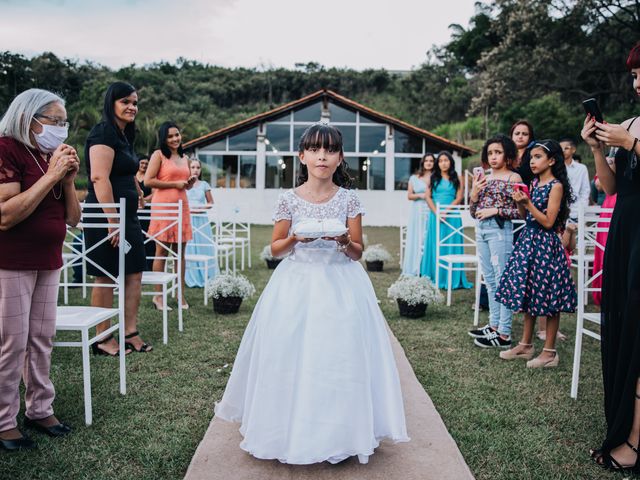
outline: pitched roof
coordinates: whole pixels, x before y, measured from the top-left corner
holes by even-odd
[[[320,99],[328,98],[338,105],[343,105],[362,112],[372,119],[376,119],[430,140],[448,149],[460,151],[463,156],[467,156],[477,153],[472,149],[462,144],[450,140],[386,114],[377,111],[330,90],[322,89],[305,96],[297,100],[287,103],[268,111],[230,125],[189,141],[184,144],[185,149],[201,148],[215,142],[236,131],[245,130],[295,108],[304,106]]]

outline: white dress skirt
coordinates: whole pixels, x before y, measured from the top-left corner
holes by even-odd
[[[356,454],[364,464],[383,438],[399,443],[408,441],[400,383],[385,320],[379,307],[372,284],[362,266],[335,249],[335,242],[318,240],[306,245],[301,244],[275,270],[257,303],[240,345],[229,381],[222,399],[215,407],[215,415],[227,421],[240,422],[241,448],[260,459],[276,459],[287,464],[308,464],[326,461],[336,463]]]

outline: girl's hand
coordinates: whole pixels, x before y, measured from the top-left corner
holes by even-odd
[[[519,205],[526,207],[530,204],[530,199],[524,192],[517,190],[512,194],[512,196],[513,200]]]
[[[347,232],[339,236],[329,237],[322,237],[323,240],[334,241],[335,241],[341,245],[346,245],[349,241],[349,233]]]
[[[592,148],[603,148],[603,143],[598,140],[593,134],[597,131],[596,120],[589,113],[585,119],[581,132],[581,136],[585,142]]]
[[[478,193],[486,188],[487,184],[487,179],[486,175],[481,177],[474,177],[472,187],[472,193],[473,195],[477,195]]]
[[[138,209],[144,209],[146,204],[144,196],[139,196],[138,199]]]
[[[293,238],[299,243],[309,243],[317,239],[315,238],[309,238],[298,235],[293,235]]]
[[[185,188],[186,189],[188,190],[191,189],[197,180],[197,176],[193,175],[192,176],[191,175],[187,181],[187,184]]]
[[[625,128],[618,124],[612,124],[595,122],[595,126],[599,129],[596,132],[596,139],[604,143],[609,146],[621,147],[627,150],[631,150],[635,139]]]
[[[477,210],[475,215],[476,219],[480,220],[484,220],[492,217],[498,215],[498,209],[496,208],[484,208],[486,209],[481,209]]]
[[[189,184],[189,180],[181,180],[173,182],[174,188],[181,190],[187,189],[187,187]]]

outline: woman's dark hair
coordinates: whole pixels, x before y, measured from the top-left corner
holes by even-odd
[[[171,158],[171,151],[167,144],[167,140],[170,128],[176,128],[180,133],[180,129],[175,122],[168,121],[161,124],[158,131],[158,137],[159,147],[163,155],[167,158]],[[178,147],[177,152],[181,158],[184,154],[183,146],[181,142]]]
[[[484,168],[489,168],[488,155],[488,149],[490,145],[496,143],[501,145],[504,151],[505,164],[508,169],[511,169],[513,164],[517,158],[517,149],[515,144],[511,138],[503,134],[497,134],[486,141],[483,147],[481,155],[481,161]]]
[[[349,175],[344,157],[342,134],[337,128],[327,124],[317,123],[307,128],[302,135],[299,142],[298,149],[299,153],[314,148],[321,148],[333,152],[339,152],[341,157],[341,161],[333,175],[332,181],[337,185],[348,189],[352,188],[353,180]],[[308,171],[306,165],[300,163],[300,166],[296,185],[299,186],[308,180]]]
[[[433,158],[434,167],[434,169],[437,162],[436,163],[436,158],[434,153],[428,152],[423,155],[423,156],[420,162],[420,164],[418,170],[418,176],[423,176],[425,172],[424,165],[425,159],[429,156]]]
[[[440,151],[436,156],[436,161],[434,164],[434,169],[431,178],[432,191],[435,190],[442,179],[442,172],[439,165],[439,160],[442,155],[449,159],[450,165],[448,173],[449,177],[449,180],[453,185],[456,191],[456,193],[460,186],[460,182],[457,173],[455,169],[455,161],[452,155],[447,151]]]
[[[537,142],[533,145],[532,150],[539,147],[550,158],[556,160],[551,167],[552,175],[563,185],[563,195],[560,206],[559,212],[553,227],[556,230],[563,229],[566,222],[569,217],[570,211],[569,205],[574,201],[574,195],[569,181],[561,145],[555,140],[548,139]]]
[[[188,164],[190,169],[192,162],[197,162],[199,163],[201,168],[199,176],[198,175],[198,180],[202,180],[202,174],[203,170],[202,167],[202,163],[198,158],[194,157],[193,158],[189,158]]]
[[[517,126],[522,125],[523,125],[527,126],[529,133],[529,140],[530,142],[534,140],[535,136],[534,131],[532,124],[528,121],[524,119],[522,119],[517,121],[512,125],[509,133],[509,137],[511,138],[513,137],[513,133]]]
[[[111,84],[106,90],[102,115],[104,120],[114,128],[118,135],[122,135],[121,134],[115,119],[115,112],[114,105],[116,101],[127,97],[136,91],[135,87],[127,83],[118,81]],[[133,146],[135,138],[135,121],[127,124],[124,129],[124,136],[129,144],[129,145]]]
[[[640,42],[638,42],[631,50],[626,61],[626,66],[629,71],[635,68],[640,68]]]

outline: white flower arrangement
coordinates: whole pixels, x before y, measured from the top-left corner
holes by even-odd
[[[388,251],[380,244],[375,244],[370,246],[365,249],[362,255],[362,259],[366,262],[372,262],[381,261],[383,262],[392,260],[392,257]]]
[[[214,279],[210,280],[207,285],[207,297],[216,299],[222,297],[235,297],[246,298],[255,294],[256,290],[253,284],[244,276],[240,274],[225,274],[218,274]]]
[[[266,245],[261,252],[259,256],[260,260],[265,261],[281,260],[281,259],[285,257],[277,257],[273,256],[271,251],[271,247],[270,245]]]
[[[405,302],[409,305],[426,304],[433,304],[442,303],[444,299],[438,288],[434,284],[428,277],[421,277],[402,275],[388,288],[388,297],[397,300],[401,300]]]

